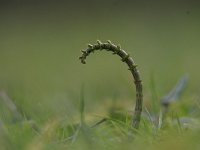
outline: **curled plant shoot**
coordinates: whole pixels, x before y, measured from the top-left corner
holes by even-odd
[[[86,64],[86,59],[90,54],[92,52],[99,50],[101,51],[102,50],[110,51],[119,56],[120,57],[121,57],[122,62],[126,63],[127,64],[129,68],[128,70],[130,70],[134,79],[134,81],[136,88],[136,101],[135,110],[132,121],[132,126],[137,129],[139,128],[140,120],[141,116],[143,99],[142,86],[142,81],[140,77],[139,70],[138,72],[137,66],[134,62],[132,58],[123,50],[121,48],[118,44],[118,46],[114,45],[111,41],[107,41],[107,43],[102,43],[101,41],[97,40],[97,44],[91,45],[93,44],[88,44],[88,48],[86,50],[82,50],[82,56],[78,58],[81,60],[81,63]]]

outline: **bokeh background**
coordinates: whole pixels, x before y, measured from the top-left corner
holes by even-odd
[[[189,74],[190,79],[186,94],[189,99],[198,99],[200,90],[199,85],[200,80],[199,77],[200,31],[200,5],[197,1],[187,0],[173,1],[115,0],[86,0],[82,1],[74,0],[58,1],[24,0],[9,1],[11,0],[0,1],[0,90],[6,91],[13,100],[19,109],[27,116],[40,123],[46,122],[49,118],[58,117],[64,117],[76,115],[78,111],[81,87],[84,83],[84,92],[87,113],[92,113],[105,106],[104,101],[110,101],[117,99],[123,102],[133,104],[135,100],[135,90],[132,77],[125,64],[121,63],[120,59],[106,52],[96,53],[89,57],[86,65],[82,65],[78,59],[80,55],[80,51],[86,48],[88,43],[94,44],[97,39],[104,41],[109,40],[116,44],[121,44],[122,48],[129,52],[137,64],[141,74],[144,86],[145,103],[148,103],[151,96],[151,85],[152,79],[155,83],[158,100],[169,91],[184,74]],[[5,120],[5,114],[1,112],[1,117]],[[131,104],[130,108],[134,108]]]

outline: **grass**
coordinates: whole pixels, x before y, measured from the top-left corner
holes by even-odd
[[[115,96],[112,101],[108,100],[100,102],[95,106],[95,102],[88,102],[87,96],[85,94],[87,88],[82,85],[80,92],[80,96],[77,96],[79,103],[71,104],[75,110],[70,109],[70,106],[66,107],[68,113],[62,113],[62,103],[66,104],[66,96],[62,102],[62,97],[56,98],[58,103],[54,111],[56,115],[45,115],[49,111],[39,112],[43,115],[34,119],[34,115],[30,115],[17,105],[16,101],[11,98],[8,94],[4,92],[4,96],[1,96],[1,101],[2,108],[1,117],[1,149],[29,149],[33,150],[48,149],[125,149],[166,149],[170,148],[183,149],[193,148],[191,149],[199,149],[200,146],[197,140],[199,136],[199,121],[198,117],[200,112],[198,101],[186,98],[187,94],[180,97],[175,94],[176,99],[182,99],[173,103],[169,100],[170,106],[166,114],[161,114],[162,107],[161,103],[158,99],[158,92],[156,86],[154,77],[151,76],[150,84],[151,96],[149,96],[150,102],[146,101],[144,108],[139,130],[133,129],[131,125],[132,115],[131,109],[126,109],[130,106],[128,98],[122,101]],[[94,104],[92,111],[98,114],[96,116],[91,112],[87,112],[86,109],[90,103]],[[22,117],[22,119],[14,120],[16,113]],[[9,101],[7,105],[5,96]],[[14,104],[15,108],[13,111],[12,109]],[[38,118],[44,118],[45,119],[39,120]],[[54,108],[52,105],[50,109]]]
[[[0,25],[0,91],[4,91],[16,107],[15,111],[9,108],[1,96],[0,99],[0,149],[33,150],[75,149],[79,150],[90,149],[165,149],[200,149],[199,140],[200,135],[199,122],[200,111],[199,98],[199,72],[198,68],[199,58],[199,9],[194,9],[189,16],[183,12],[185,8],[180,7],[172,16],[144,13],[134,13],[132,8],[122,14],[118,10],[107,13],[111,10],[98,12],[94,18],[88,14],[73,13],[74,16],[70,16],[62,10],[54,12],[56,10],[48,11],[48,17],[42,16],[38,12],[32,13],[25,9],[13,10],[4,10],[0,15],[3,21]],[[118,58],[102,52],[90,57],[86,66],[81,65],[77,58],[87,42],[97,39],[110,39],[115,43],[120,43],[134,58],[138,65],[143,80],[144,90],[144,106],[139,130],[131,129],[131,122],[135,100],[135,91],[132,78],[125,65],[120,62]],[[161,114],[163,107],[160,103],[163,97],[171,91],[178,81],[186,72],[190,76],[189,83],[179,99],[170,105],[166,115]],[[21,116],[16,120],[16,112]],[[100,15],[108,13],[106,18]]]

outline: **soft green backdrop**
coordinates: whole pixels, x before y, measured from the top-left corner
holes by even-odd
[[[85,87],[86,111],[94,113],[98,107],[104,107],[103,101],[107,100],[111,100],[115,98],[124,100],[132,104],[135,99],[135,95],[132,78],[125,65],[120,62],[119,58],[105,52],[97,53],[87,59],[87,65],[82,65],[78,59],[81,50],[87,47],[87,43],[94,43],[98,39],[103,41],[110,40],[116,44],[120,43],[123,49],[130,53],[138,65],[143,80],[144,88],[145,102],[149,102],[150,92],[150,82],[152,75],[155,81],[157,93],[159,98],[166,94],[175,84],[181,76],[187,73],[190,77],[189,85],[186,94],[191,99],[198,99],[199,95],[199,80],[200,28],[200,12],[199,5],[194,2],[182,1],[178,2],[170,1],[161,2],[129,1],[111,0],[113,1],[66,1],[65,3],[60,1],[35,1],[2,2],[0,14],[0,89],[6,91],[23,113],[37,121],[43,123],[49,119],[57,116],[66,117],[66,114],[71,115],[75,115],[78,111],[80,92],[83,83]]]

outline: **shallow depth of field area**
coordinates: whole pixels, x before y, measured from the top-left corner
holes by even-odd
[[[71,149],[75,150],[100,149],[150,149],[154,150],[161,149],[179,149],[183,150],[190,149],[200,149],[199,139],[200,135],[200,80],[199,76],[200,36],[200,4],[194,1],[167,1],[163,2],[157,1],[133,1],[111,0],[94,1],[90,0],[84,1],[34,1],[30,0],[12,2],[2,1],[0,5],[0,150],[54,150]],[[87,58],[87,64],[83,65],[78,58],[81,54],[81,50],[86,49],[88,43],[94,44],[98,39],[105,43],[109,39],[115,44],[120,44],[122,48],[128,52],[138,66],[143,83],[143,92],[144,96],[143,111],[139,130],[133,129],[131,125],[135,102],[135,88],[133,79],[127,66],[121,62],[120,58],[106,51],[96,52]],[[165,113],[161,102],[184,77],[188,78],[181,95],[172,102]]]

